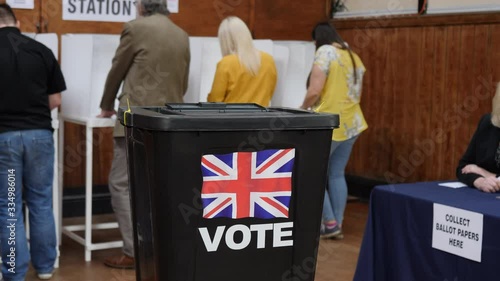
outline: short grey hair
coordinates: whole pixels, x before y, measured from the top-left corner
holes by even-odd
[[[168,9],[167,0],[139,0],[141,6],[142,16],[150,16],[155,14],[170,15],[170,11]]]

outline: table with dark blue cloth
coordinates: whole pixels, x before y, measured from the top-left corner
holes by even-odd
[[[371,195],[369,216],[361,248],[354,281],[500,281],[500,193],[489,194],[467,187],[456,189],[440,186],[435,182],[379,186],[375,187]],[[432,248],[433,222],[433,209],[434,203],[462,209],[483,214],[483,246],[481,263],[470,260]]]

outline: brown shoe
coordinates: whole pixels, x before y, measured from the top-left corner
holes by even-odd
[[[114,256],[106,259],[104,262],[105,265],[109,267],[120,269],[134,269],[135,267],[135,259],[124,254],[123,254],[119,256]]]

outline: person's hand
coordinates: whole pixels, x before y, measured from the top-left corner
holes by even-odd
[[[473,184],[478,189],[484,192],[489,193],[494,193],[500,191],[500,181],[495,177],[481,177],[477,179],[476,179]]]
[[[117,113],[116,112],[115,110],[110,111],[106,110],[101,110],[101,113],[96,117],[101,118],[110,118]]]
[[[466,166],[462,169],[462,173],[464,174],[468,174],[471,173],[480,174],[480,169],[477,165],[473,164],[470,164]]]
[[[468,174],[472,173],[480,175],[486,178],[493,177],[495,177],[495,174],[492,173],[474,164],[469,164],[462,169],[462,173],[464,174]]]

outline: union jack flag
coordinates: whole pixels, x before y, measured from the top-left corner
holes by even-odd
[[[217,218],[227,218],[238,219],[251,217],[264,219],[283,218],[288,218],[292,187],[292,174],[295,156],[295,149],[283,149],[279,150],[265,150],[257,152],[237,152],[229,154],[215,155],[204,155],[201,162],[203,178],[202,196],[203,210],[203,217],[208,219]]]

